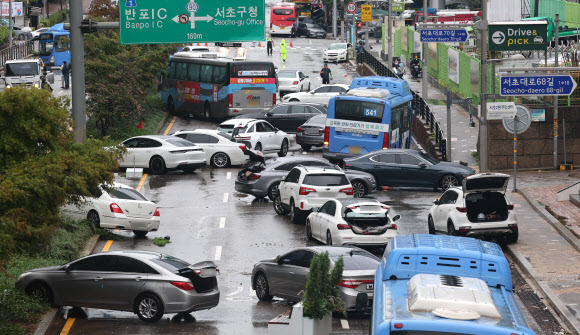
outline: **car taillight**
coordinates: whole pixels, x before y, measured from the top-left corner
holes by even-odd
[[[271,30],[273,28],[273,24],[271,22],[270,27]]]
[[[466,208],[467,207],[456,207],[456,210],[462,213],[465,213],[467,211]]]
[[[247,149],[246,145],[240,145],[239,148],[243,151],[245,151]]]
[[[122,214],[124,213],[120,207],[115,203],[111,203],[110,206],[110,208],[111,212],[116,213]]]
[[[160,213],[157,207],[153,215],[154,216],[158,216],[159,218],[160,215]]]
[[[231,108],[233,107],[233,94],[228,94],[228,107]]]
[[[353,195],[354,191],[353,193],[353,188],[351,187],[347,188],[345,188],[340,190],[339,192],[342,193],[344,193],[348,195]]]
[[[293,85],[297,85],[299,82],[300,81],[295,81],[293,84]]]
[[[191,283],[185,282],[170,282],[171,284],[180,289],[186,291],[193,290],[194,288],[194,287]]]
[[[391,229],[396,230],[398,229],[398,226],[395,224],[391,224],[389,228],[387,229]]]
[[[384,209],[388,210],[390,207],[386,205],[381,206],[382,209]]]
[[[251,140],[251,136],[241,137],[243,136],[238,136],[237,139],[241,141],[249,141]]]
[[[354,289],[356,288],[362,284],[373,284],[374,282],[374,280],[343,280],[337,285],[340,286],[348,288],[352,288]]]
[[[385,132],[384,135],[383,144],[382,149],[388,149],[389,147],[389,133]]]
[[[323,145],[324,143],[324,148],[328,148],[329,144],[329,127],[325,127],[324,134],[324,140]]]
[[[277,101],[277,97],[275,92],[273,95],[273,103],[271,104],[276,105]]]
[[[298,127],[297,130],[297,132],[304,132],[304,129],[300,127]]]
[[[350,229],[350,226],[347,224],[337,224],[337,229],[341,230]]]
[[[314,189],[305,187],[300,187],[299,192],[300,195],[308,195],[309,193],[318,192]]]
[[[514,209],[514,205],[508,205],[507,208],[508,206],[508,210],[513,210]]]
[[[252,174],[250,178],[252,180],[256,180],[260,178],[262,176],[258,174]]]

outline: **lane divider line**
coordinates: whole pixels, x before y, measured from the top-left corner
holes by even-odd
[[[215,255],[214,260],[221,260],[222,246],[216,246]]]
[[[225,219],[225,217],[221,217],[220,219],[219,228],[225,228],[226,217]]]
[[[227,180],[231,179],[231,172],[227,172],[226,177]]]
[[[107,252],[111,246],[113,242],[113,240],[108,240],[103,248],[101,252]]]
[[[223,200],[224,203],[228,202],[229,194],[230,193],[224,193]]]
[[[350,329],[348,321],[345,319],[341,319],[341,324],[343,329]]]
[[[69,332],[75,320],[75,318],[69,318],[65,324],[61,332],[60,331],[60,335],[67,335]]]
[[[174,116],[172,120],[166,129],[163,135],[167,135],[169,132],[174,123],[175,123],[177,116]]]
[[[142,187],[148,175],[146,172],[142,177],[136,188],[137,192],[138,190],[139,192]]]

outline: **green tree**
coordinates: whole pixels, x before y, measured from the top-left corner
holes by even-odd
[[[119,22],[119,7],[115,5],[109,0],[93,0],[90,8],[88,14],[89,18],[94,19],[100,21]]]
[[[82,197],[90,194],[88,190],[113,180],[113,172],[118,166],[118,161],[122,154],[122,149],[114,148],[110,149],[104,148],[102,141],[90,139],[83,143],[74,143],[67,100],[55,98],[47,90],[18,88],[12,88],[0,93],[0,123],[2,127],[0,134],[0,242],[0,260],[13,252],[39,250],[49,238],[59,222],[59,209],[67,200],[78,204]]]
[[[304,315],[314,319],[321,319],[325,316],[334,311],[340,311],[344,313],[344,304],[340,298],[338,286],[342,279],[344,264],[342,257],[336,262],[334,268],[330,272],[330,260],[328,252],[320,254],[314,254],[311,263],[309,272],[307,278],[306,288],[304,294],[303,301]]]

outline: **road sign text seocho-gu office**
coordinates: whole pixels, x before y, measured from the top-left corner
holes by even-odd
[[[120,0],[119,4],[121,44],[191,43],[198,42],[236,42],[265,40],[265,9],[264,0],[225,1],[203,0],[176,0],[170,1],[148,0]]]
[[[547,39],[547,23],[542,21],[537,22],[493,22],[488,25],[489,51],[510,51],[533,50],[545,50],[549,41]]]

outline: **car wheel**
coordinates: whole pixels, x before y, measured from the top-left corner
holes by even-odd
[[[269,286],[268,281],[265,275],[265,274],[261,273],[258,273],[254,280],[254,285],[257,297],[262,301],[269,301],[274,297],[269,294]]]
[[[87,215],[87,219],[94,227],[98,229],[101,228],[100,223],[100,219],[99,215],[96,210],[91,210]]]
[[[206,102],[204,105],[204,117],[206,120],[210,120],[212,117],[211,108],[209,104],[209,103]]]
[[[293,98],[288,101],[290,102],[299,102],[299,99]]]
[[[274,201],[278,196],[278,191],[279,193],[278,186],[279,188],[279,183],[275,183],[271,185],[268,190],[268,198],[272,201]]]
[[[311,225],[309,220],[307,220],[306,225],[306,236],[308,241],[310,241],[314,240],[312,234]]]
[[[455,228],[454,227],[453,223],[450,221],[449,220],[447,227],[448,235],[453,236],[457,236],[457,233]]]
[[[149,166],[152,173],[155,174],[165,174],[166,172],[166,166],[164,160],[159,156],[153,156],[155,157],[151,158]]]
[[[274,206],[275,212],[279,215],[287,215],[288,213],[288,211],[282,207],[282,204],[280,195],[278,194],[274,201]]]
[[[308,151],[313,147],[310,145],[301,145],[302,150],[304,151]]]
[[[359,181],[356,181],[352,183],[353,190],[353,194],[354,198],[362,198],[365,194],[366,196],[366,187],[363,182]]]
[[[290,211],[289,215],[292,222],[292,223],[297,224],[303,223],[302,221],[302,217],[295,206],[294,200],[292,199],[291,198],[290,205]]]
[[[261,153],[262,149],[262,144],[259,142],[258,142],[255,147],[254,150],[256,151],[260,151]]]
[[[434,223],[431,215],[429,215],[428,218],[428,233],[431,234],[435,234],[436,232],[434,227]]]
[[[280,151],[278,152],[278,156],[281,157],[285,157],[287,155],[288,151],[288,143],[287,139],[284,139],[282,143]]]
[[[327,230],[326,237],[326,244],[328,245],[332,245],[332,239],[331,234],[329,230]]]
[[[134,235],[138,237],[145,237],[147,235],[148,231],[133,230]]]
[[[163,312],[164,308],[162,302],[155,294],[145,293],[137,298],[136,304],[136,313],[141,320],[147,322],[157,322],[163,316]]]
[[[519,234],[517,226],[515,229],[512,229],[512,234],[506,236],[506,242],[509,243],[516,243],[518,240]]]
[[[459,186],[459,182],[458,178],[452,175],[444,175],[441,181],[441,188],[446,191],[447,190],[450,188]]]
[[[175,113],[175,109],[174,102],[172,97],[169,97],[167,101],[166,109],[168,114],[170,115],[174,115]]]
[[[36,300],[43,301],[41,302],[51,303],[52,301],[52,295],[50,290],[47,285],[41,282],[34,282],[27,287],[25,291],[29,296]]]
[[[230,164],[230,160],[228,155],[222,152],[219,152],[214,154],[211,158],[211,165],[217,168],[222,168],[226,167]]]

